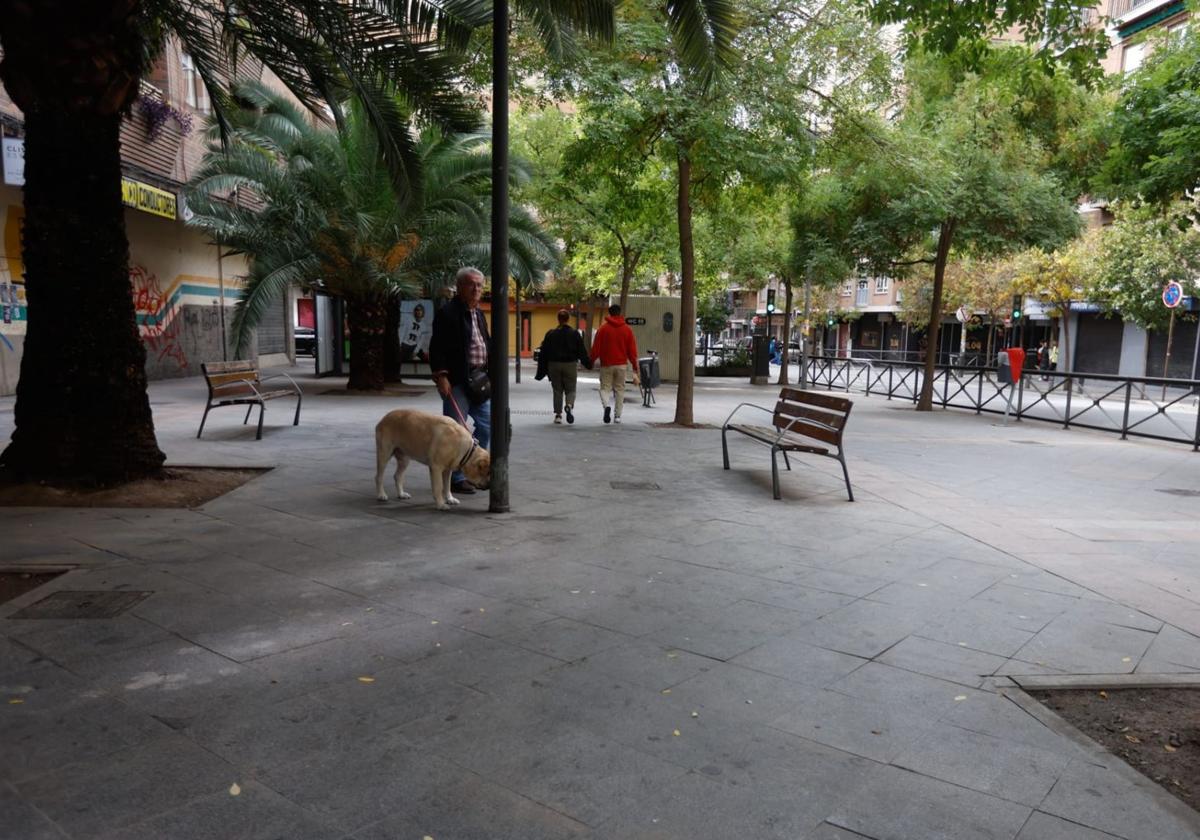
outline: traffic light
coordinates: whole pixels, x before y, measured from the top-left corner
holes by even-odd
[[[1020,320],[1022,316],[1022,295],[1014,295],[1012,302],[1012,319],[1014,322]]]
[[[827,320],[827,326],[833,326],[834,324],[835,319],[831,316],[829,316]]]
[[[775,300],[776,296],[776,289],[768,289],[767,292],[766,309],[767,313],[774,313],[776,310]]]

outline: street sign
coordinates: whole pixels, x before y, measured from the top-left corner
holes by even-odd
[[[964,323],[970,318],[968,311],[965,306],[960,306],[956,311],[956,318],[960,323]]]
[[[1164,288],[1162,294],[1163,303],[1169,308],[1173,309],[1178,306],[1183,300],[1183,289],[1180,283],[1171,280]]]
[[[628,317],[625,319],[625,323],[631,326],[638,326],[645,325],[646,321],[645,317]]]

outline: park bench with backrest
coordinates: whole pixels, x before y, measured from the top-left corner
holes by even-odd
[[[295,397],[297,401],[293,425],[298,425],[302,398],[301,390],[291,377],[281,373],[266,377],[262,377],[257,361],[232,361],[226,362],[203,363],[201,367],[208,389],[208,399],[197,435],[200,439],[209,412],[216,407],[247,405],[247,409],[243,424],[248,422],[253,407],[257,405],[260,409],[256,440],[262,437],[265,403],[270,400],[283,397]],[[290,387],[265,387],[265,383],[277,379],[286,379]]]
[[[771,457],[773,495],[776,500],[781,498],[777,460],[779,453],[783,455],[786,467],[791,470],[788,452],[810,453],[833,458],[841,463],[849,500],[854,501],[842,445],[842,437],[853,402],[839,397],[789,388],[783,388],[774,409],[744,402],[735,408],[722,426],[723,469],[730,470],[727,435],[729,431],[737,432],[770,447]],[[752,408],[772,416],[770,426],[733,423],[733,418],[742,408]],[[828,444],[822,447],[813,442]]]

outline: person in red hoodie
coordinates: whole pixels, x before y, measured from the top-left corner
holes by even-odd
[[[639,384],[638,364],[636,343],[632,330],[621,315],[621,306],[614,304],[608,308],[609,315],[594,336],[590,355],[593,365],[599,360],[600,366],[600,396],[604,411],[603,423],[620,423],[624,395],[626,363],[632,364],[635,385]],[[610,393],[614,398],[614,406],[610,406]]]

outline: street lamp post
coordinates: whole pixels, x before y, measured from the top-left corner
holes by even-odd
[[[489,512],[509,512],[509,454],[510,432],[508,366],[508,212],[509,208],[507,179],[509,134],[508,104],[508,0],[496,0],[494,7],[493,32],[492,152],[491,267],[492,344],[489,354],[491,366],[492,408],[491,471],[489,489]]]

